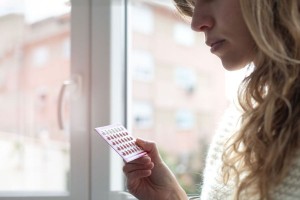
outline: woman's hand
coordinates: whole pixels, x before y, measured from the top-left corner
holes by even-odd
[[[155,143],[141,140],[142,139],[137,139],[136,144],[146,151],[148,154],[140,158],[125,164],[123,170],[127,178],[127,185],[129,192],[140,200],[184,200],[188,199],[186,194],[180,186],[177,181],[174,175],[165,164],[162,160],[159,154]]]

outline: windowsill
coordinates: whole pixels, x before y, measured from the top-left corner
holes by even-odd
[[[111,192],[111,199],[122,200],[137,200],[134,196],[127,192],[121,191],[115,191]],[[200,200],[200,199],[199,195],[189,194],[191,195],[188,195],[189,200]]]

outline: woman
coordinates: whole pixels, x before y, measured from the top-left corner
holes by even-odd
[[[214,199],[258,199],[293,200],[300,199],[300,77],[300,1],[296,0],[174,0],[177,8],[182,15],[191,18],[191,26],[194,31],[203,32],[206,38],[206,44],[211,47],[211,52],[220,58],[224,67],[228,70],[234,70],[242,68],[250,64],[254,66],[251,72],[244,80],[240,87],[239,94],[239,100],[242,110],[239,129],[227,135],[217,134],[212,142],[207,159],[201,200]],[[140,200],[189,199],[159,155],[155,143],[141,140],[137,140],[137,144],[147,151],[149,155],[124,165],[123,171],[127,177],[128,190]]]

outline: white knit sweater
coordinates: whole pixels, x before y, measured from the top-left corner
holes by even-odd
[[[233,200],[233,193],[234,189],[233,184],[224,185],[222,182],[222,176],[221,172],[222,162],[221,157],[224,149],[224,145],[231,133],[233,133],[238,126],[237,122],[238,120],[238,113],[232,109],[228,109],[230,110],[226,113],[218,131],[216,133],[210,146],[206,161],[206,166],[204,172],[204,178],[201,196],[201,200]],[[292,166],[287,176],[279,186],[275,189],[271,193],[272,200],[300,200],[300,152],[292,163]],[[244,200],[256,200],[259,198],[248,197]]]

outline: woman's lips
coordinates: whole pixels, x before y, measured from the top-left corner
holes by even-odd
[[[213,53],[217,51],[221,48],[225,41],[226,40],[218,40],[214,42],[212,42],[209,46],[211,47],[210,51],[212,52],[210,53]]]

